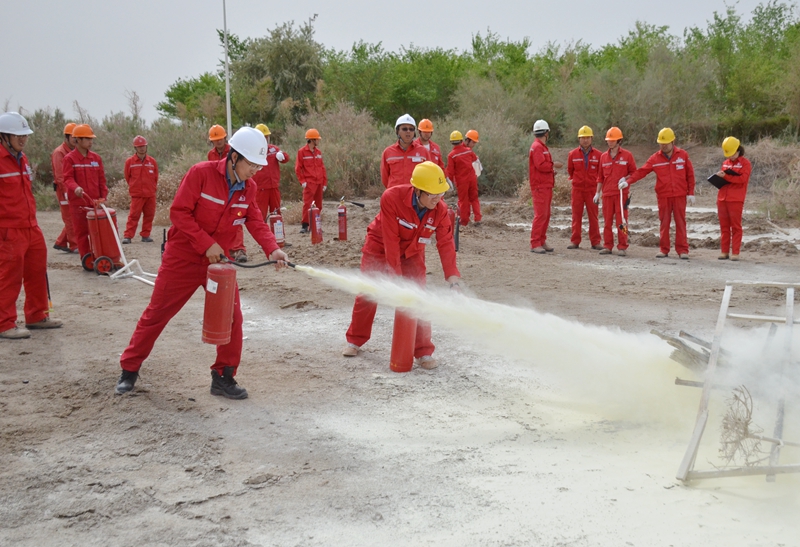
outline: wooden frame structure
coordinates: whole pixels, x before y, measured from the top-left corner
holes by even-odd
[[[793,473],[800,472],[800,464],[779,465],[779,461],[781,448],[786,445],[797,446],[797,444],[782,441],[785,406],[785,391],[779,392],[777,415],[773,436],[760,438],[773,444],[770,454],[769,465],[741,467],[711,470],[694,470],[700,443],[709,417],[708,407],[719,358],[722,352],[721,341],[727,318],[771,322],[773,326],[779,323],[785,325],[782,357],[779,365],[781,376],[791,365],[791,357],[793,326],[800,322],[794,318],[794,301],[795,289],[800,288],[800,283],[757,282],[745,281],[727,281],[721,304],[708,362],[696,423],[688,446],[676,476],[680,481],[689,481],[698,479],[761,475],[766,475],[767,482],[773,482],[777,474]],[[784,317],[728,313],[734,286],[781,288],[786,291],[786,311]],[[771,329],[771,339],[777,329]]]

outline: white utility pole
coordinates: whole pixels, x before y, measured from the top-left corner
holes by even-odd
[[[227,129],[228,139],[232,135],[231,116],[230,91],[229,63],[228,44],[226,13],[226,1],[223,0],[223,14],[224,36],[225,60],[226,99]]]

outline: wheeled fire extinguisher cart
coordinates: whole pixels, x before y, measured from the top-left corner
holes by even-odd
[[[124,253],[119,236],[115,210],[106,206],[103,200],[92,200],[87,197],[85,198],[92,203],[92,207],[87,208],[87,224],[88,222],[91,252],[82,257],[82,266],[88,271],[94,271],[99,275],[107,275],[112,279],[132,278],[153,286],[154,282],[147,278],[155,278],[156,274],[144,272],[137,259],[128,261]]]

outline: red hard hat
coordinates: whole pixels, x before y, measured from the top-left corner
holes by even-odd
[[[146,139],[142,136],[141,135],[137,135],[133,140],[133,145],[134,147],[145,146],[148,144]]]

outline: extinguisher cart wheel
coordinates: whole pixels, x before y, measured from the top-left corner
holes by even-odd
[[[101,256],[94,260],[94,270],[98,275],[109,274],[115,270],[114,261],[110,258],[105,256]]]
[[[94,259],[92,253],[88,253],[82,257],[81,262],[82,265],[85,270],[90,272],[94,271]]]

